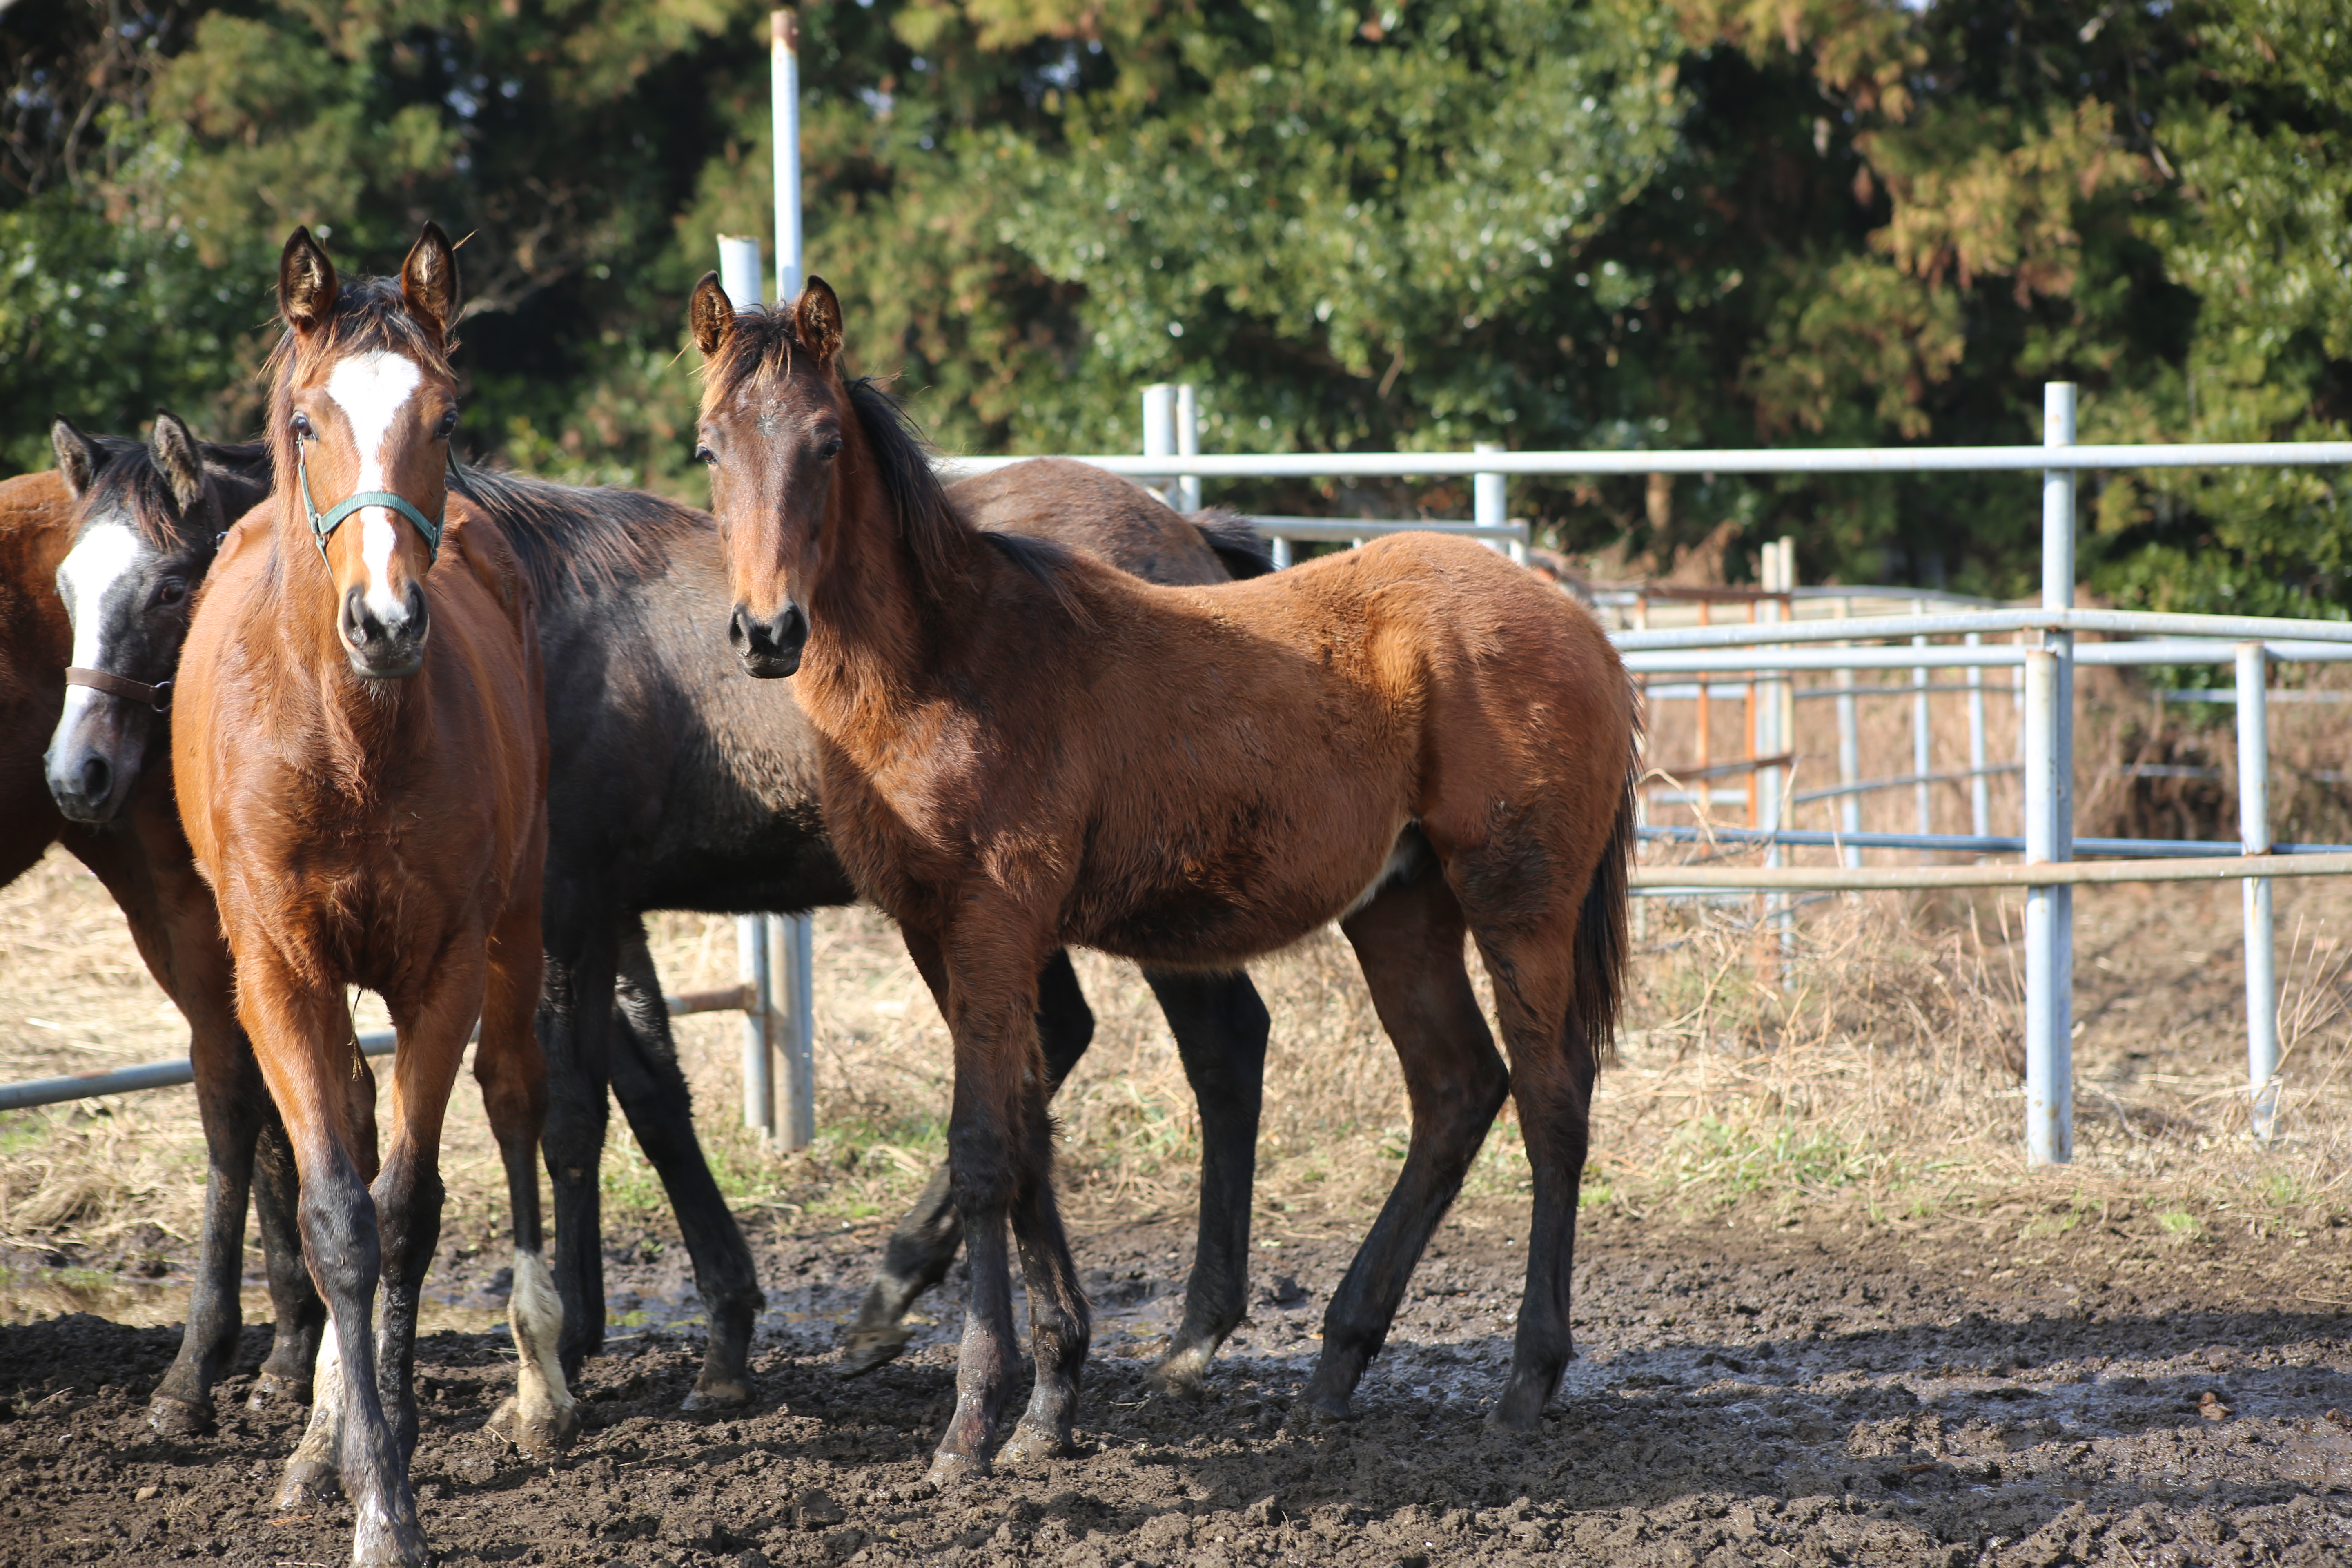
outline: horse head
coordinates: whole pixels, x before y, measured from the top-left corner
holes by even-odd
[[[58,588],[74,633],[64,706],[45,760],[47,783],[60,811],[70,819],[96,824],[115,817],[132,793],[170,705],[171,687],[195,591],[228,527],[268,489],[266,458],[257,448],[206,447],[170,412],[160,412],[148,443],[87,435],[60,416],[50,432],[61,478],[74,499],[71,549],[58,571]]]
[[[746,671],[756,677],[787,677],[797,670],[811,627],[806,605],[829,538],[839,458],[858,435],[858,422],[838,364],[843,332],[838,300],[824,279],[812,277],[793,306],[772,314],[754,310],[738,314],[712,273],[699,282],[689,304],[689,329],[707,363],[696,456],[711,469],[712,500],[737,596],[728,637]]]
[[[352,670],[369,680],[404,678],[420,668],[431,626],[424,584],[439,548],[449,480],[450,440],[457,421],[457,383],[448,361],[449,337],[460,300],[454,248],[437,225],[428,222],[404,264],[397,288],[373,278],[340,287],[331,262],[306,228],[297,228],[281,255],[278,298],[290,336],[272,407],[281,482],[301,510],[331,582],[337,640]],[[302,583],[301,570],[289,565],[290,582]]]

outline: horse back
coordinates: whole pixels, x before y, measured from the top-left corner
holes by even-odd
[[[1088,552],[1128,574],[1163,585],[1201,585],[1226,582],[1233,574],[1202,531],[1138,484],[1073,459],[1047,458],[1010,466],[957,482],[946,490],[950,500],[972,526],[986,531],[1024,535]]]

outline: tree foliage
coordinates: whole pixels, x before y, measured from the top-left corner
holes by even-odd
[[[2084,439],[2164,440],[2341,437],[2352,348],[2352,28],[2326,0],[2213,0],[2044,9],[2006,0],[825,0],[802,18],[807,256],[843,291],[860,368],[893,376],[946,444],[1001,451],[1133,447],[1138,386],[1162,378],[1198,383],[1212,448],[2007,443],[2037,439],[2042,380],[2081,383]],[[738,0],[76,0],[0,11],[0,345],[8,455],[35,463],[50,410],[120,428],[167,401],[227,435],[250,426],[275,248],[294,222],[312,223],[353,264],[387,269],[425,216],[467,235],[469,439],[531,468],[696,493],[678,304],[721,233],[772,233],[764,8]],[[1568,545],[1672,553],[1730,522],[1751,540],[1794,531],[1806,573],[2018,592],[2032,580],[2038,510],[2028,477],[1753,480],[1720,476],[1665,492],[1634,481],[1516,486],[1513,501]],[[2329,609],[2352,597],[2334,471],[2104,475],[2091,485],[2083,558],[2099,590],[2168,606]],[[1241,500],[1395,511],[1465,507],[1460,489],[1235,489]]]

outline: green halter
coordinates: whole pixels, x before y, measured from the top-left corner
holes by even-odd
[[[426,518],[421,510],[404,498],[387,492],[364,492],[352,495],[321,513],[315,504],[307,474],[307,439],[298,436],[298,474],[302,501],[321,558],[325,563],[328,540],[338,526],[353,512],[370,506],[384,507],[404,515],[418,529],[427,543],[429,559],[436,562],[445,523]],[[448,460],[453,472],[457,466],[454,450]]]

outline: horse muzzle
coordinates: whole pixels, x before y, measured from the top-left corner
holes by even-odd
[[[807,617],[796,604],[788,603],[772,617],[760,618],[739,602],[729,623],[728,638],[746,673],[759,679],[788,678],[798,670],[809,632]]]
[[[387,612],[369,605],[360,586],[354,585],[346,593],[339,619],[339,630],[352,669],[364,679],[390,679],[412,677],[420,668],[430,628],[428,609],[419,586],[410,583],[399,609]]]
[[[71,701],[45,757],[45,777],[58,810],[71,822],[92,825],[107,823],[118,816],[133,791],[145,762],[147,714],[125,703],[82,693],[82,701]]]

